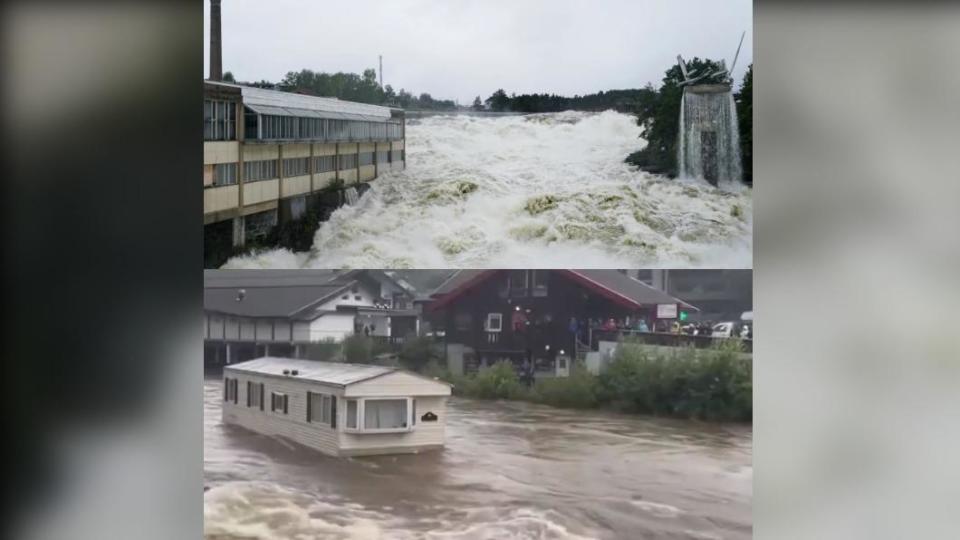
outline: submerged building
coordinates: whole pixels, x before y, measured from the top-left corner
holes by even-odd
[[[237,425],[265,435],[283,437],[332,456],[343,456],[412,453],[442,448],[445,438],[446,402],[451,393],[451,386],[447,383],[393,367],[324,362],[272,357],[264,357],[229,366],[224,370],[222,419],[225,423]]]
[[[702,84],[683,87],[679,124],[678,161],[680,177],[692,177],[704,179],[716,186],[720,181],[739,182],[742,176],[741,156],[736,108],[731,87],[726,84]]]
[[[334,191],[342,201],[341,190],[373,180],[384,172],[405,168],[405,122],[403,110],[208,80],[204,82],[204,121],[203,184],[205,237],[229,237],[233,246],[242,246],[248,239],[264,236],[277,222],[302,217],[313,197]]]

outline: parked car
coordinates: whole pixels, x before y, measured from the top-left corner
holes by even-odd
[[[738,323],[731,321],[717,323],[713,326],[711,335],[712,337],[727,338],[738,336]]]

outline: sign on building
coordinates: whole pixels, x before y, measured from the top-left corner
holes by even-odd
[[[657,319],[673,319],[677,318],[677,304],[657,304]]]

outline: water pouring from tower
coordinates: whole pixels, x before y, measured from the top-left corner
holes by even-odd
[[[733,80],[731,74],[736,63],[745,34],[744,31],[729,71],[722,59],[718,70],[699,73],[695,70],[689,71],[682,57],[677,57],[684,80],[680,84],[683,88],[679,117],[678,166],[680,176],[704,179],[716,186],[720,182],[740,182],[742,177],[741,153],[736,108],[732,90]]]

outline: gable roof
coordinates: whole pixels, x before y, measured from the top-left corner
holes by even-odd
[[[362,382],[392,373],[401,372],[435,383],[450,386],[447,382],[429,378],[410,371],[395,367],[320,361],[275,357],[262,357],[255,359],[225,366],[226,370],[237,371],[271,376],[288,377],[344,387],[356,383]],[[284,375],[283,370],[298,370],[298,375]]]
[[[572,280],[617,303],[633,309],[659,304],[677,304],[682,307],[699,311],[695,306],[615,270],[547,270]],[[453,276],[434,292],[434,300],[428,309],[432,311],[440,309],[449,304],[473,288],[505,270],[464,270]]]
[[[354,284],[355,280],[329,270],[208,270],[204,272],[204,311],[247,317],[280,317],[306,319],[314,319],[320,314],[310,310],[316,305],[331,300]],[[240,301],[240,290],[244,290]]]

